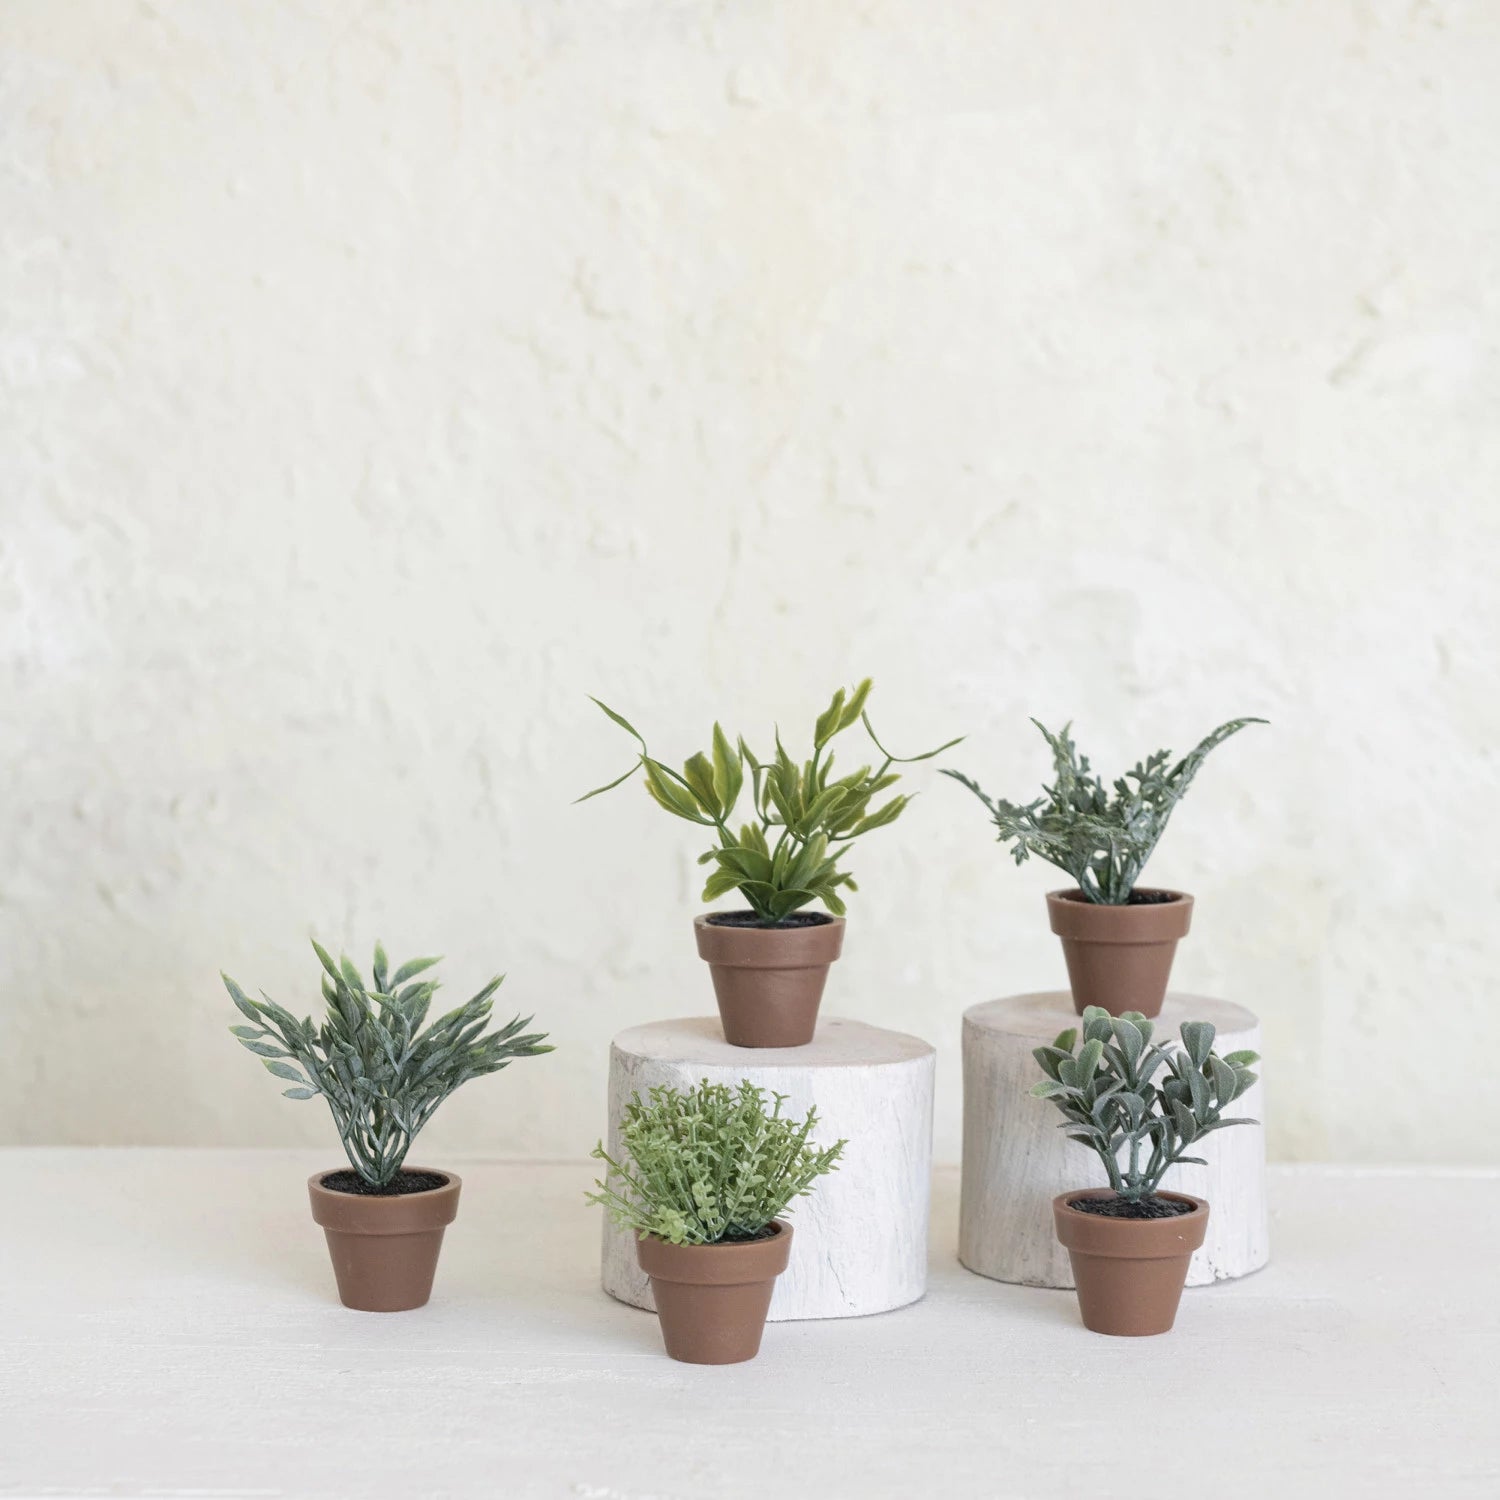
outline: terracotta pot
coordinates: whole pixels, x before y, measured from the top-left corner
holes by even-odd
[[[650,1277],[666,1351],[673,1360],[701,1364],[729,1364],[753,1359],[758,1352],[776,1278],[787,1268],[793,1229],[786,1221],[776,1220],[776,1234],[759,1240],[705,1245],[675,1245],[650,1235],[637,1239],[639,1267]]]
[[[1137,905],[1114,906],[1091,903],[1076,889],[1047,893],[1050,927],[1062,940],[1075,1008],[1080,1015],[1088,1005],[1101,1006],[1116,1016],[1131,1009],[1149,1017],[1158,1015],[1166,992],[1176,946],[1189,929],[1194,898],[1183,893],[1138,888],[1142,894],[1170,896],[1170,900]]]
[[[699,955],[709,963],[726,1041],[747,1048],[795,1047],[811,1043],[829,966],[840,956],[845,924],[843,917],[820,923],[783,929],[716,925],[706,913],[693,920]]]
[[[313,1217],[324,1229],[342,1304],[357,1310],[387,1312],[408,1310],[423,1306],[429,1299],[445,1227],[456,1217],[461,1181],[456,1174],[411,1166],[405,1172],[431,1172],[446,1179],[442,1186],[426,1191],[385,1197],[338,1192],[322,1185],[334,1169],[315,1174],[307,1181]]]
[[[1053,1199],[1055,1234],[1069,1252],[1082,1320],[1092,1332],[1123,1336],[1155,1335],[1172,1329],[1192,1254],[1204,1241],[1210,1207],[1204,1200],[1173,1192],[1161,1192],[1157,1196],[1194,1205],[1192,1212],[1162,1219],[1126,1219],[1098,1216],[1069,1206],[1076,1199],[1113,1197],[1110,1188],[1065,1193]]]

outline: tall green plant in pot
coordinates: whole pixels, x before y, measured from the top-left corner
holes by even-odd
[[[468,1001],[423,1028],[438,982],[422,976],[440,960],[419,958],[393,969],[378,943],[369,984],[346,956],[337,963],[314,941],[321,967],[325,1020],[299,1019],[267,997],[252,999],[228,975],[220,975],[244,1021],[230,1030],[272,1075],[293,1086],[282,1091],[293,1100],[325,1099],[350,1166],[316,1173],[307,1182],[313,1217],[324,1229],[343,1304],[367,1311],[400,1311],[424,1305],[430,1294],[445,1227],[456,1215],[461,1183],[456,1173],[406,1165],[409,1149],[442,1102],[467,1081],[506,1068],[515,1059],[551,1052],[542,1034],[525,1034],[529,1017],[487,1032],[498,975]]]
[[[620,1121],[618,1158],[599,1144],[593,1154],[607,1169],[588,1200],[602,1205],[620,1227],[635,1234],[639,1264],[650,1279],[667,1353],[677,1361],[722,1364],[748,1360],[758,1352],[775,1282],[788,1265],[793,1231],[786,1217],[796,1198],[809,1194],[818,1179],[836,1168],[847,1142],[820,1147],[811,1139],[819,1118],[812,1109],[800,1120],[784,1112],[785,1096],[771,1094],[744,1079],[735,1087],[703,1080],[693,1089],[653,1088],[645,1101],[635,1094]]]
[[[652,756],[643,737],[624,716],[595,699],[602,711],[636,740],[640,752],[627,772],[577,800],[598,796],[640,773],[647,793],[666,813],[705,829],[712,842],[698,860],[710,868],[701,898],[707,902],[737,891],[746,909],[702,914],[693,923],[699,953],[709,964],[725,1035],[732,1044],[748,1047],[799,1046],[811,1042],[829,967],[842,951],[846,894],[858,888],[842,860],[854,842],[896,821],[911,799],[902,794],[885,796],[901,777],[894,767],[930,759],[960,740],[911,757],[896,756],[882,746],[864,709],[873,684],[867,678],[849,691],[839,690],[813,727],[811,755],[799,762],[789,754],[776,731],[773,756],[758,755],[714,723],[710,750],[690,755],[679,770]],[[836,772],[832,742],[859,723],[876,754],[853,770]]]
[[[1215,1027],[1209,1022],[1183,1022],[1179,1044],[1155,1040],[1152,1021],[1136,1011],[1115,1017],[1097,1006],[1083,1013],[1082,1035],[1070,1028],[1033,1054],[1044,1076],[1030,1092],[1059,1109],[1069,1139],[1095,1152],[1110,1186],[1064,1193],[1053,1199],[1054,1227],[1070,1258],[1084,1324],[1095,1332],[1123,1335],[1156,1334],[1172,1328],[1192,1253],[1204,1242],[1210,1206],[1202,1199],[1161,1189],[1163,1180],[1175,1164],[1204,1161],[1191,1153],[1212,1132],[1254,1121],[1224,1113],[1255,1084],[1256,1053],[1246,1050],[1219,1057],[1213,1050]]]
[[[1062,942],[1075,1008],[1081,1014],[1092,1004],[1117,1015],[1129,1010],[1157,1016],[1165,996],[1177,943],[1189,931],[1194,897],[1181,891],[1139,886],[1139,876],[1209,752],[1248,725],[1267,721],[1243,717],[1221,725],[1178,761],[1166,749],[1153,753],[1107,787],[1076,748],[1067,725],[1055,734],[1033,719],[1052,752],[1054,781],[1026,805],[990,799],[973,779],[954,769],[943,770],[981,800],[1018,866],[1035,854],[1068,874],[1076,885],[1047,894],[1050,925]]]

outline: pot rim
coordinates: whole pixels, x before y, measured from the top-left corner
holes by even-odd
[[[1098,1199],[1118,1196],[1111,1187],[1068,1190],[1052,1199],[1054,1226],[1058,1238],[1070,1252],[1124,1259],[1152,1259],[1189,1255],[1203,1243],[1210,1210],[1208,1200],[1174,1190],[1159,1190],[1156,1196],[1194,1205],[1191,1212],[1164,1219],[1123,1219],[1089,1214],[1070,1205],[1078,1198]]]
[[[753,1240],[721,1241],[708,1244],[678,1245],[646,1232],[637,1236],[637,1260],[648,1277],[681,1284],[729,1286],[772,1281],[785,1270],[789,1259],[794,1227],[783,1218],[771,1221],[776,1233]]]
[[[346,1165],[320,1170],[308,1178],[307,1185],[314,1220],[325,1228],[338,1232],[375,1235],[420,1233],[442,1228],[455,1219],[462,1182],[458,1174],[447,1169],[404,1164],[401,1172],[430,1173],[446,1179],[440,1186],[417,1193],[383,1196],[348,1193],[325,1187],[322,1180],[338,1171],[353,1170]]]
[[[707,962],[728,967],[774,969],[797,969],[828,966],[840,957],[846,924],[846,918],[829,915],[828,921],[806,926],[782,929],[715,925],[708,919],[720,913],[706,912],[693,917],[693,928],[698,954]]]
[[[1144,946],[1178,941],[1189,932],[1195,900],[1190,893],[1158,887],[1138,886],[1141,891],[1161,891],[1173,897],[1171,901],[1141,905],[1109,905],[1086,901],[1078,887],[1056,890],[1045,894],[1051,930],[1066,941]]]

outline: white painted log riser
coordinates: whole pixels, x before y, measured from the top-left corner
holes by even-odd
[[[1087,1149],[1067,1140],[1055,1107],[1028,1094],[1039,1074],[1031,1051],[1077,1020],[1068,991],[1018,995],[971,1008],[963,1020],[964,1121],[959,1259],[970,1271],[999,1280],[1040,1287],[1071,1288],[1074,1284],[1067,1253],[1055,1238],[1050,1201],[1059,1193],[1099,1185],[1100,1165]],[[1193,1150],[1208,1164],[1174,1166],[1164,1186],[1208,1200],[1211,1210],[1205,1244],[1192,1258],[1187,1283],[1191,1287],[1239,1277],[1264,1267],[1270,1255],[1265,1176],[1265,1131],[1261,1124],[1216,1131]],[[1155,1024],[1159,1035],[1175,1035],[1183,1019],[1209,1020],[1217,1026],[1216,1050],[1261,1049],[1259,1020],[1247,1009],[1218,999],[1170,993]],[[1264,1122],[1264,1086],[1259,1081],[1236,1105],[1236,1113]]]
[[[619,1034],[610,1051],[608,1149],[619,1157],[619,1120],[632,1095],[663,1084],[684,1089],[702,1080],[736,1083],[743,1078],[788,1097],[788,1109],[799,1116],[815,1105],[820,1119],[817,1136],[823,1144],[843,1136],[849,1143],[839,1167],[793,1204],[790,1218],[796,1230],[789,1267],[778,1281],[768,1317],[774,1321],[861,1316],[905,1306],[924,1295],[926,1278],[935,1051],[921,1040],[852,1021],[824,1018],[811,1045],[797,1049],[742,1049],[725,1043],[717,1018],[695,1018],[636,1027]],[[638,1267],[634,1239],[605,1216],[600,1277],[608,1294],[636,1307],[654,1308],[649,1281]]]

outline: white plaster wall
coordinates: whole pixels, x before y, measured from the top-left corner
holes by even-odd
[[[680,758],[718,717],[761,737],[774,716],[801,733],[835,684],[874,673],[876,723],[901,748],[968,731],[957,760],[997,792],[1021,794],[1046,768],[1026,715],[1076,719],[1082,741],[1110,768],[1248,711],[1274,720],[1217,753],[1151,868],[1200,902],[1173,982],[1258,1008],[1274,1058],[1272,1152],[1287,1158],[1500,1161],[1500,1145],[1434,1090],[1420,1050],[1440,1035],[1477,1054],[1495,1005],[1499,519],[1500,9],[1482,3],[918,3],[914,0],[724,3],[3,0],[0,49],[0,1141],[332,1144],[320,1105],[292,1105],[230,1040],[217,968],[305,1008],[317,988],[307,939],[445,953],[455,989],[507,968],[503,1004],[537,1012],[561,1047],[451,1101],[423,1149],[578,1155],[603,1127],[607,1039],[624,1024],[711,1008],[691,936],[698,844],[633,791],[574,808],[568,799],[623,768],[629,747],[584,698],[604,695]],[[909,815],[859,851],[860,894],[829,1006],[939,1043],[938,1154],[959,1150],[959,1014],[976,999],[1058,984],[1062,963],[1042,910],[1047,868],[1013,869],[965,793],[924,771]]]

